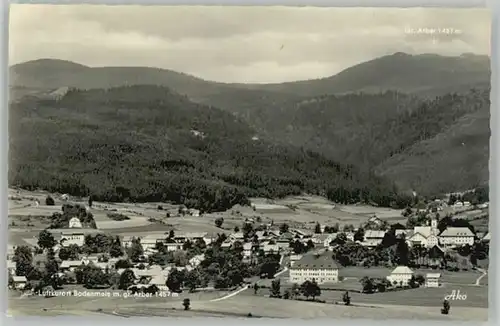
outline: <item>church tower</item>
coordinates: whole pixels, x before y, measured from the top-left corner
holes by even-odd
[[[438,224],[437,219],[436,217],[432,217],[431,220],[431,233],[436,235],[438,227],[437,229]]]

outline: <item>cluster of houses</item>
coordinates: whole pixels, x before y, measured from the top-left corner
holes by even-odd
[[[245,239],[244,234],[240,232],[231,233],[221,245],[222,248],[231,248],[238,242],[242,246],[243,258],[250,261],[257,252],[289,254],[292,250],[289,244],[293,241],[299,241],[306,245],[311,242],[318,248],[329,249],[339,233],[318,234],[298,229],[291,229],[287,232],[281,233],[278,228],[269,225],[265,231],[256,231],[253,239]],[[434,217],[427,226],[416,226],[410,229],[403,228],[396,230],[396,236],[404,236],[409,246],[420,246],[428,248],[438,247],[443,250],[467,244],[472,245],[479,236],[466,227],[449,227],[440,233],[437,225],[437,221]],[[300,283],[313,278],[319,283],[334,283],[339,281],[339,266],[331,259],[331,255],[306,255],[302,256],[291,254],[290,259],[290,282]],[[183,249],[184,244],[188,241],[193,242],[202,241],[209,246],[215,239],[214,235],[199,232],[183,233],[177,232],[172,236],[168,236],[168,232],[152,233],[140,238],[144,253],[144,259],[157,252],[157,246],[160,242],[168,251],[174,252]],[[76,217],[69,220],[69,228],[49,230],[58,242],[54,249],[57,253],[60,248],[72,245],[83,246],[85,242],[85,235],[100,232],[99,230],[82,228],[80,220]],[[203,254],[192,258],[187,266],[163,266],[155,265],[140,269],[132,269],[137,277],[149,279],[148,285],[155,285],[162,289],[165,285],[169,272],[172,268],[189,270],[196,267],[203,259]],[[79,266],[91,263],[95,266],[104,269],[114,269],[117,259],[110,259],[105,262],[100,260],[96,257],[83,257],[77,260],[65,260],[60,263],[60,269],[62,273],[73,270]],[[386,231],[369,229],[364,232],[363,239],[356,239],[360,245],[368,247],[375,247],[383,242]],[[408,267],[398,266],[388,278],[392,282],[407,284],[413,273]],[[26,282],[25,276],[15,276],[15,265],[12,261],[13,247],[7,262],[9,271],[13,277],[16,288],[22,288]],[[430,287],[439,285],[439,275],[435,273],[427,275],[426,285]],[[126,248],[132,245],[133,236],[122,236],[122,246]],[[373,216],[368,222],[373,225],[381,225],[385,222]],[[343,232],[348,240],[355,241],[355,231],[350,232]],[[481,236],[481,240],[488,242],[492,236],[488,233]],[[118,274],[124,270],[117,270]]]
[[[489,232],[485,234],[475,234],[467,227],[448,227],[441,232],[439,232],[437,219],[433,218],[428,226],[416,226],[410,229],[396,229],[394,234],[398,237],[404,235],[407,243],[410,247],[419,245],[423,247],[430,248],[437,246],[443,249],[457,247],[468,244],[472,246],[477,238],[488,243],[491,237]],[[364,240],[356,242],[366,247],[375,247],[382,243],[387,231],[381,230],[364,230]],[[331,242],[337,237],[338,233],[324,234],[312,236],[314,244],[323,244],[324,247],[329,247]],[[347,239],[354,242],[355,232],[345,232]]]

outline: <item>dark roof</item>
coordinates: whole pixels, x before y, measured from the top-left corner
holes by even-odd
[[[331,256],[331,253],[324,253],[320,255],[314,254],[309,254],[305,255],[292,266],[291,269],[338,269],[339,265],[333,259]]]

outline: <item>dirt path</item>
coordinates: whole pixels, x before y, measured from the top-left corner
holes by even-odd
[[[209,300],[211,302],[215,302],[224,300],[234,296],[240,293],[249,288],[249,285],[245,285],[244,287],[233,292],[227,295],[220,298]]]
[[[480,286],[480,282],[482,278],[484,278],[487,274],[487,270],[482,269],[478,268],[477,268],[481,273],[482,271],[482,275],[478,277],[475,283],[476,286]]]

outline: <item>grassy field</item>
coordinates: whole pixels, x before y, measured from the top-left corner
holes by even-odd
[[[305,230],[313,230],[317,221],[323,225],[346,224],[358,225],[374,214],[383,218],[393,219],[399,217],[401,211],[367,206],[338,206],[323,198],[315,196],[296,196],[274,201],[270,203],[266,200],[258,198],[251,199],[257,208],[236,206],[228,211],[208,214],[198,217],[178,215],[178,206],[164,203],[109,203],[95,202],[91,210],[98,228],[112,234],[123,235],[161,231],[166,232],[172,230],[182,232],[205,232],[212,234],[233,232],[235,225],[241,228],[243,221],[247,218],[259,218],[266,223],[272,220],[276,223],[287,223],[291,226]],[[63,202],[58,194],[50,194],[55,200],[56,206],[45,206],[45,199],[48,193],[43,191],[30,191],[9,189],[9,222],[15,222],[9,228],[9,243],[14,245],[26,243],[25,239],[31,239],[43,229],[48,226],[50,216],[55,212],[60,212]],[[108,213],[119,213],[127,216],[130,220],[118,221],[113,220],[108,217]],[[220,217],[224,218],[224,222],[221,228],[215,227],[215,219]],[[85,199],[71,198],[70,202],[86,204]],[[35,206],[35,200],[39,200],[40,206]],[[151,217],[161,222],[149,221]],[[159,204],[164,209],[158,210]],[[172,217],[166,218],[167,212]]]
[[[390,305],[440,307],[446,295],[452,294],[454,290],[460,292],[460,295],[467,295],[467,300],[455,300],[451,302],[451,306],[486,308],[488,307],[488,288],[484,286],[474,286],[446,285],[439,288],[421,288],[370,294],[363,294],[354,292],[350,292],[351,299],[353,303],[368,304],[379,304]],[[319,299],[325,301],[330,304],[342,301],[343,291],[326,290],[323,288]],[[324,285],[324,287],[339,288],[348,291],[360,290],[360,286],[354,282],[346,282],[348,283],[333,285]],[[241,293],[242,296],[259,297],[265,297],[269,295],[270,289],[259,289],[256,295],[253,289],[249,289]],[[291,286],[286,284],[282,288],[282,292]]]
[[[40,312],[44,309],[51,310],[67,310],[68,312],[75,311],[93,311],[99,309],[115,309],[119,307],[148,305],[149,304],[162,305],[168,302],[182,309],[182,302],[186,297],[193,301],[207,301],[219,298],[229,293],[222,291],[200,292],[190,293],[186,292],[176,295],[178,296],[169,295],[147,298],[124,296],[123,291],[107,290],[102,292],[107,292],[111,295],[109,297],[89,296],[59,296],[48,298],[42,296],[20,297],[17,292],[10,291],[8,305],[10,311],[27,312]],[[62,291],[72,291],[76,289],[79,291],[83,291],[82,287],[66,286]],[[120,294],[119,296],[114,296],[113,293]],[[94,290],[88,290],[93,292]]]
[[[252,315],[269,317],[286,318],[363,318],[377,319],[398,318],[429,319],[484,319],[487,312],[487,309],[470,309],[467,315],[457,309],[457,315],[443,316],[439,313],[439,309],[432,310],[422,307],[391,306],[369,307],[364,306],[360,307],[348,307],[341,305],[324,304],[290,300],[284,304],[283,299],[264,298],[255,296],[239,296],[239,295],[223,301],[215,302],[192,302],[192,309],[205,311],[238,313],[243,314],[252,313]]]

